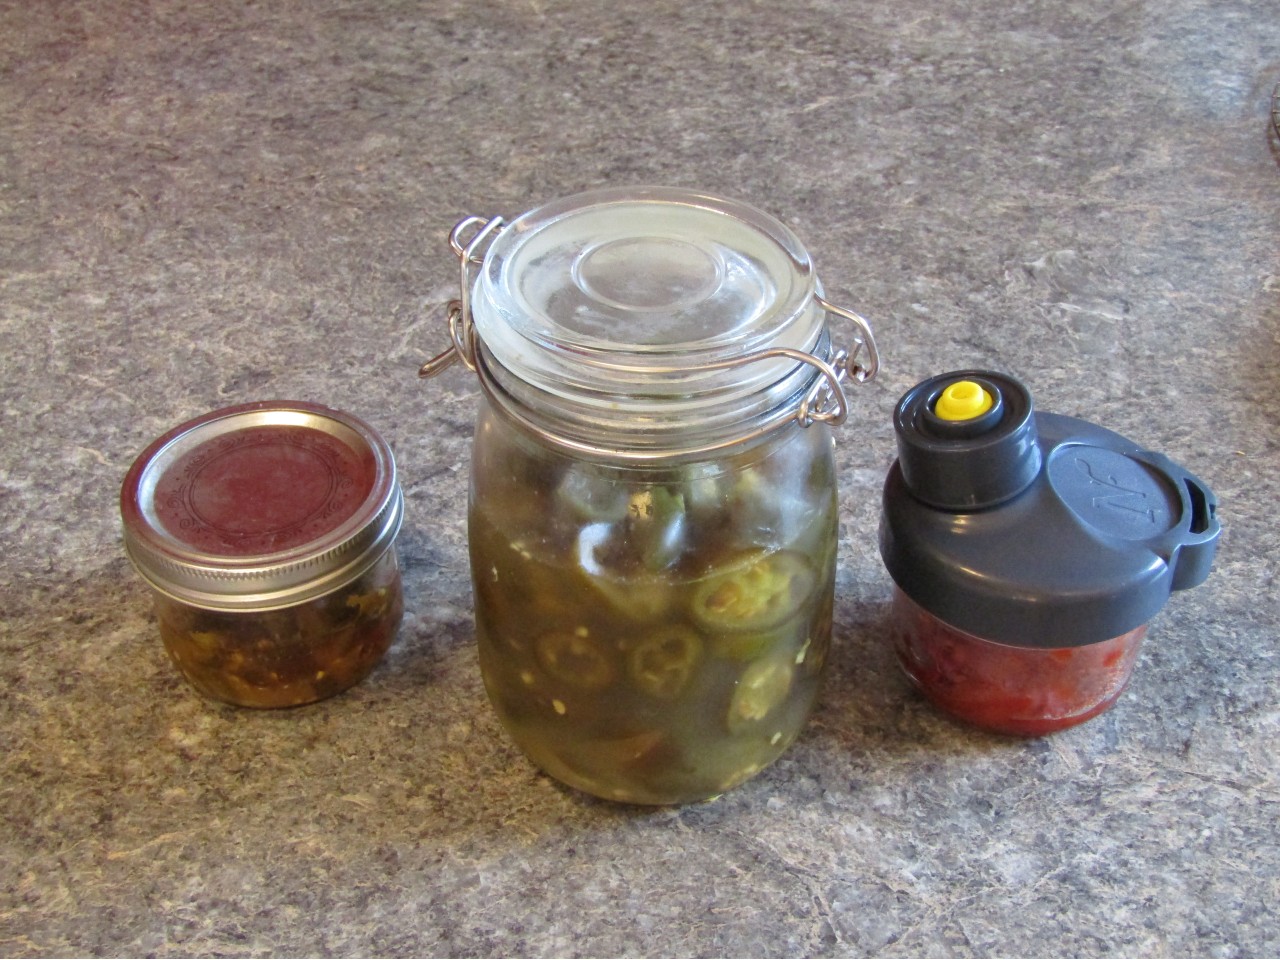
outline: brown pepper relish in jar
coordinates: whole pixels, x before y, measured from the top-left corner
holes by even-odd
[[[132,465],[122,486],[121,505],[126,553],[153,590],[161,638],[175,666],[198,691],[217,700],[248,707],[287,707],[317,701],[351,687],[370,672],[390,646],[403,613],[402,585],[394,544],[404,509],[391,449],[369,425],[349,414],[301,402],[264,402],[218,410],[178,426],[151,444]]]

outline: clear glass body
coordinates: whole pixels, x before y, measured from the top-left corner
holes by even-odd
[[[156,592],[156,609],[161,636],[171,660],[190,683],[205,696],[239,706],[269,708],[297,706],[329,697],[355,685],[375,667],[391,644],[403,614],[403,590],[395,548],[389,548],[356,580],[324,595],[284,608],[266,611],[223,611],[200,608]]]
[[[969,723],[994,732],[1022,736],[1040,736],[1082,723],[1108,709],[1122,693],[1132,674],[1146,625],[1100,642],[1071,647],[1042,648],[1005,645],[980,638],[949,625],[922,608],[896,587],[892,613],[892,634],[899,662],[913,683],[938,707]]]
[[[485,400],[478,415],[469,510],[470,544],[480,665],[489,696],[505,728],[536,765],[564,783],[610,800],[665,805],[708,798],[743,782],[777,758],[801,731],[817,697],[830,643],[837,537],[832,436],[825,425],[780,427],[753,445],[697,461],[636,466],[568,456],[532,435]]]

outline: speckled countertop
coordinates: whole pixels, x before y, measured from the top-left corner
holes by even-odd
[[[218,3],[65,0],[0,4],[0,527],[0,954],[49,955],[1274,955],[1280,951],[1280,740],[1276,504],[1280,481],[1280,146],[1267,124],[1271,91],[1280,80],[1280,21],[1272,0],[955,0],[633,3],[598,0],[338,0]],[[505,737],[486,703],[474,652],[463,512],[476,386],[460,370],[423,384],[414,371],[444,343],[443,308],[456,274],[443,235],[464,213],[514,213],[593,185],[684,185],[745,199],[785,219],[813,250],[829,294],[873,320],[885,359],[880,379],[860,389],[837,449],[842,513],[835,655],[822,702],[803,738],[769,771],[713,803],[642,810],[584,798],[537,774]],[[1179,460],[1217,491],[1225,530],[1212,577],[1157,616],[1129,692],[1104,717],[1051,738],[1016,742],[949,722],[909,691],[884,646],[889,585],[874,548],[880,483],[894,455],[889,416],[899,394],[923,376],[963,366],[993,367],[1026,380],[1042,409],[1088,417]],[[405,483],[407,619],[383,666],[349,694],[292,712],[246,712],[200,700],[176,675],[158,643],[148,595],[120,551],[116,495],[129,461],[167,427],[219,405],[277,396],[318,401],[363,415],[393,443]]]

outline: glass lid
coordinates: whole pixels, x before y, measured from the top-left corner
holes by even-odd
[[[729,368],[709,366],[760,350],[783,347],[813,353],[823,335],[824,317],[813,301],[818,288],[810,256],[795,235],[776,219],[748,205],[673,188],[612,188],[565,198],[537,208],[505,226],[488,249],[474,289],[474,324],[481,343],[504,368],[535,387],[565,396],[598,393],[612,398],[715,397],[717,402],[778,387],[787,396],[795,391],[794,375],[810,380],[813,371],[783,359]]]

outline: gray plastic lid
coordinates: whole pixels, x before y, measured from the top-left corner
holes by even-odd
[[[1216,498],[1200,480],[1161,454],[1145,451],[1116,433],[1077,418],[1034,412],[1029,391],[1015,379],[985,371],[960,371],[925,380],[903,396],[894,414],[900,456],[886,478],[880,534],[881,555],[894,582],[924,609],[955,628],[995,642],[1028,647],[1077,646],[1109,639],[1150,621],[1173,591],[1196,586],[1208,576],[1220,531]],[[943,390],[960,381],[976,382],[994,393],[991,411],[968,420],[944,421],[932,410]]]

